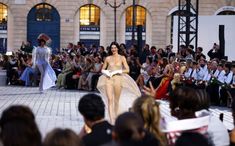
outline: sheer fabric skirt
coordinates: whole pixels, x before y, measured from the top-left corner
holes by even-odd
[[[123,75],[116,75],[110,78],[107,77],[103,75],[99,77],[98,83],[97,84],[97,88],[101,94],[105,103],[106,107],[106,111],[107,111],[107,107],[108,101],[106,89],[107,87],[111,88],[115,88],[115,86],[121,86],[122,90],[121,89],[121,94],[119,99],[119,103],[118,114],[120,114],[129,110],[129,109],[132,105],[134,100],[142,95],[136,83],[130,76],[126,74],[121,74]]]

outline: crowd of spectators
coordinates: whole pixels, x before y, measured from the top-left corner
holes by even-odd
[[[152,85],[157,90],[154,96],[158,99],[167,99],[172,88],[171,82],[174,80],[174,75],[179,73],[180,77],[179,82],[187,86],[206,90],[210,96],[213,105],[231,106],[231,100],[234,95],[235,75],[235,66],[234,62],[228,62],[221,56],[220,47],[215,43],[212,48],[208,53],[209,59],[203,52],[203,48],[199,47],[195,49],[192,45],[188,46],[181,45],[178,52],[173,52],[173,46],[171,45],[158,49],[154,46],[150,46],[146,43],[142,50],[138,52],[137,46],[133,44],[130,48],[126,48],[125,44],[120,44],[121,51],[120,54],[126,57],[130,70],[129,74],[137,83],[141,90],[146,86]],[[50,60],[51,65],[56,73],[58,79],[57,80],[56,89],[74,89],[91,91],[95,91],[97,82],[100,75],[104,59],[109,55],[110,47],[97,46],[93,45],[87,48],[84,43],[78,42],[77,44],[69,43],[66,48],[61,50],[58,54],[52,54]],[[5,55],[1,55],[0,66],[7,71],[7,79],[6,84],[14,85],[37,86],[39,79],[34,77],[33,61],[31,52],[33,48],[29,42],[22,44],[21,48],[16,52],[9,56]]]
[[[74,145],[97,146],[101,145],[108,146],[140,146],[144,145],[163,146],[171,145],[180,146],[186,145],[219,146],[233,145],[235,142],[234,129],[231,133],[230,140],[228,131],[220,120],[212,115],[209,111],[210,104],[222,106],[227,106],[232,107],[233,113],[233,117],[235,112],[233,99],[235,83],[235,63],[224,60],[219,49],[219,45],[214,44],[212,48],[208,53],[209,59],[203,52],[203,48],[199,47],[195,49],[191,46],[181,45],[178,52],[173,52],[173,46],[171,45],[158,49],[154,46],[150,47],[147,43],[139,53],[137,50],[137,46],[133,45],[129,48],[126,48],[125,44],[121,44],[121,54],[126,57],[130,70],[129,75],[135,80],[139,87],[146,95],[137,99],[133,105],[129,112],[119,115],[114,125],[109,124],[105,119],[105,106],[101,98],[95,94],[89,94],[82,97],[78,105],[78,109],[84,119],[85,124],[79,135],[68,129],[56,129],[47,134],[46,138],[42,140],[41,135],[37,127],[34,115],[28,107],[20,106],[14,106],[10,107],[3,112],[0,120],[1,140],[4,146],[26,145],[65,146]],[[74,89],[92,91],[96,91],[96,84],[101,73],[102,64],[104,60],[109,54],[110,47],[97,46],[93,45],[87,49],[83,43],[79,42],[76,44],[68,43],[67,47],[57,54],[52,54],[50,60],[51,65],[56,73],[58,78],[56,85],[57,90],[70,89]],[[22,45],[21,49],[9,56],[2,54],[1,61],[1,65],[7,72],[7,76],[6,85],[12,85],[37,86],[39,79],[34,79],[33,62],[31,53],[33,48],[27,43],[27,47]],[[181,127],[187,127],[180,129],[169,128],[168,122],[161,116],[159,104],[155,99],[169,99],[171,115],[178,119],[177,124]],[[207,124],[201,125],[189,124],[192,122],[199,122],[203,119],[207,119]],[[188,127],[184,123],[188,123]]]

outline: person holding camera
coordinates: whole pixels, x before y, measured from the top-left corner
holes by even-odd
[[[223,56],[222,55],[220,51],[220,46],[218,44],[214,43],[213,48],[206,54],[210,57],[210,61],[211,60],[216,58],[220,60],[220,58],[221,60]]]

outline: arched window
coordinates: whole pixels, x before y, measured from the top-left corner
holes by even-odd
[[[36,6],[36,21],[52,21],[52,6],[51,6],[47,4],[43,3],[44,4],[40,4]]]
[[[1,3],[0,4],[0,24],[6,24],[7,22],[7,6]]]
[[[100,24],[100,8],[94,5],[90,4],[86,5],[85,5],[80,8],[80,26],[99,26]]]
[[[146,13],[147,13],[145,8],[141,6],[137,5],[135,9],[135,16],[136,14],[135,22],[135,26],[134,31],[135,39],[136,41],[137,39],[137,26],[140,25],[142,26],[142,44],[145,44],[146,36]],[[126,30],[125,34],[126,46],[129,48],[133,42],[132,37],[133,37],[132,33],[133,25],[133,6],[131,6],[126,9]]]
[[[55,53],[57,53],[57,49],[60,48],[60,15],[55,7],[47,3],[41,3],[32,7],[27,16],[27,40],[32,42],[32,45],[36,45],[38,44],[37,39],[40,34],[46,34],[50,39],[51,37],[51,43],[47,44],[48,46],[52,48],[52,52]]]
[[[218,15],[235,15],[235,12],[233,11],[232,11],[226,10],[228,11],[223,11],[217,14]]]
[[[146,9],[144,7],[140,6],[136,6],[136,26],[138,25],[142,25],[143,27],[144,29],[146,25]],[[126,13],[126,27],[129,28],[127,27],[132,27],[133,23],[132,25],[133,20],[132,22],[133,16],[133,6],[131,6],[127,8]]]

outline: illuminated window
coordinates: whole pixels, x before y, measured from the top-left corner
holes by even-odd
[[[3,4],[0,3],[0,23],[6,23],[7,21],[7,6]]]
[[[39,4],[41,5],[37,5],[36,8],[36,20],[39,21],[52,21],[52,6],[51,6],[47,4]]]
[[[82,6],[80,9],[80,25],[83,26],[89,26],[87,25],[94,26],[98,26],[100,23],[100,8],[94,5],[90,4],[88,5]]]
[[[144,7],[140,6],[136,6],[136,26],[138,25],[142,25],[144,28],[146,24],[146,9]],[[126,25],[127,27],[131,27],[132,26],[133,6],[131,6],[127,8],[126,13]]]
[[[235,12],[233,11],[223,11],[218,14],[219,15],[235,15]]]

